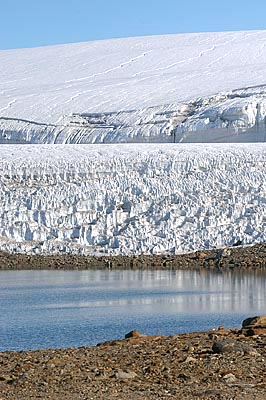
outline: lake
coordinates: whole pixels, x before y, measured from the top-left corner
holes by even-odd
[[[222,273],[203,271],[115,271],[0,271],[0,351],[13,350],[86,346],[113,339],[123,338],[126,333],[136,328],[142,333],[153,335],[161,334],[170,335],[178,333],[212,329],[222,325],[226,327],[240,327],[243,319],[260,314],[265,314],[266,304],[266,273],[261,272],[243,273],[228,272]]]

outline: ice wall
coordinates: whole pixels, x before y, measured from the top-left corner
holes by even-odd
[[[266,86],[260,86],[236,90],[207,97],[197,98],[183,103],[165,104],[158,106],[134,110],[97,113],[73,113],[62,117],[58,123],[54,124],[39,123],[28,120],[0,116],[0,143],[71,144],[110,143],[146,143],[185,142],[204,143],[266,142]]]
[[[75,146],[57,145],[53,146],[5,145],[0,147],[0,248],[8,251],[41,254],[66,252],[85,254],[101,254],[180,253],[201,249],[229,246],[240,240],[245,244],[266,241],[266,144],[212,145],[161,144],[157,145],[94,145]]]
[[[1,81],[0,86],[0,143],[87,143],[170,142],[174,140],[184,142],[220,142],[265,141],[266,78],[266,31],[243,31],[233,32],[195,33],[118,39],[42,47],[33,49],[0,50]]]

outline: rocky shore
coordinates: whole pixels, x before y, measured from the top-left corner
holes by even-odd
[[[102,400],[110,399],[131,400],[178,399],[186,400],[207,399],[264,400],[266,396],[266,317],[254,317],[243,321],[242,329],[224,329],[222,326],[213,331],[174,335],[169,337],[159,336],[152,337],[143,335],[136,331],[132,331],[122,340],[115,340],[99,344],[98,346],[70,349],[11,352],[0,353],[0,400],[36,399],[69,400],[89,399]]]
[[[61,270],[108,269],[186,269],[201,268],[223,270],[238,268],[250,270],[266,267],[266,244],[259,244],[252,246],[242,246],[237,243],[233,247],[215,250],[199,251],[193,253],[178,255],[143,255],[127,257],[128,256],[82,256],[65,254],[59,255],[42,256],[19,254],[11,254],[0,251],[0,270],[10,270],[57,269]]]
[[[162,336],[146,336],[135,331],[131,332],[122,340],[113,340],[94,347],[85,347],[74,349],[55,349],[32,351],[6,352],[0,353],[0,400],[38,399],[93,400],[106,400],[110,399],[131,400],[178,399],[182,400],[205,399],[266,400],[266,317],[258,317],[245,320],[241,329],[225,329],[221,326],[215,330],[204,332],[177,334],[168,337]],[[33,256],[0,252],[0,270],[39,269],[190,269],[201,268],[221,270],[257,270],[266,268],[266,243],[247,247],[237,246],[219,250],[205,251],[182,255],[175,255],[124,257],[89,257],[69,255],[43,256]]]

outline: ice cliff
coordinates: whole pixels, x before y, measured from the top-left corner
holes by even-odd
[[[140,110],[120,111],[115,112],[74,114],[63,117],[59,124],[47,124],[14,118],[0,117],[0,143],[64,144],[117,143],[146,143],[211,142],[227,143],[242,142],[264,142],[266,138],[266,86],[248,88],[204,98],[200,98],[184,103],[158,106]]]
[[[0,237],[0,249],[38,254],[68,252],[84,254],[97,254],[182,253],[200,249],[229,246],[240,240],[244,245],[266,240],[266,220],[265,216],[266,198],[266,148],[265,144],[235,145],[174,144],[143,145],[77,145],[31,146],[1,145],[0,184]]]
[[[266,73],[266,31],[235,32],[187,34],[121,39],[29,49],[0,51],[1,74],[0,79],[0,143],[59,143],[170,142],[221,142],[264,141],[265,131]]]

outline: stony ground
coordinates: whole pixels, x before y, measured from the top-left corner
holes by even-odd
[[[124,256],[102,256],[98,257],[92,256],[81,256],[64,254],[60,255],[46,256],[35,256],[20,254],[10,254],[0,251],[0,269],[13,269],[17,270],[24,269],[61,269],[65,270],[74,269],[180,269],[195,268],[220,269],[218,270],[240,268],[249,270],[266,267],[266,244],[258,244],[254,246],[248,246],[244,247],[240,246],[234,246],[229,248],[205,251],[199,251],[194,253],[179,255],[144,255],[128,257]]]
[[[95,347],[72,349],[11,352],[0,353],[0,400],[39,399],[93,399],[97,400],[110,399],[132,400],[175,399],[211,399],[266,400],[266,334],[249,336],[242,330],[224,330],[220,326],[219,330],[206,332],[176,335],[169,337],[159,337],[137,336],[122,340],[107,342]]]

